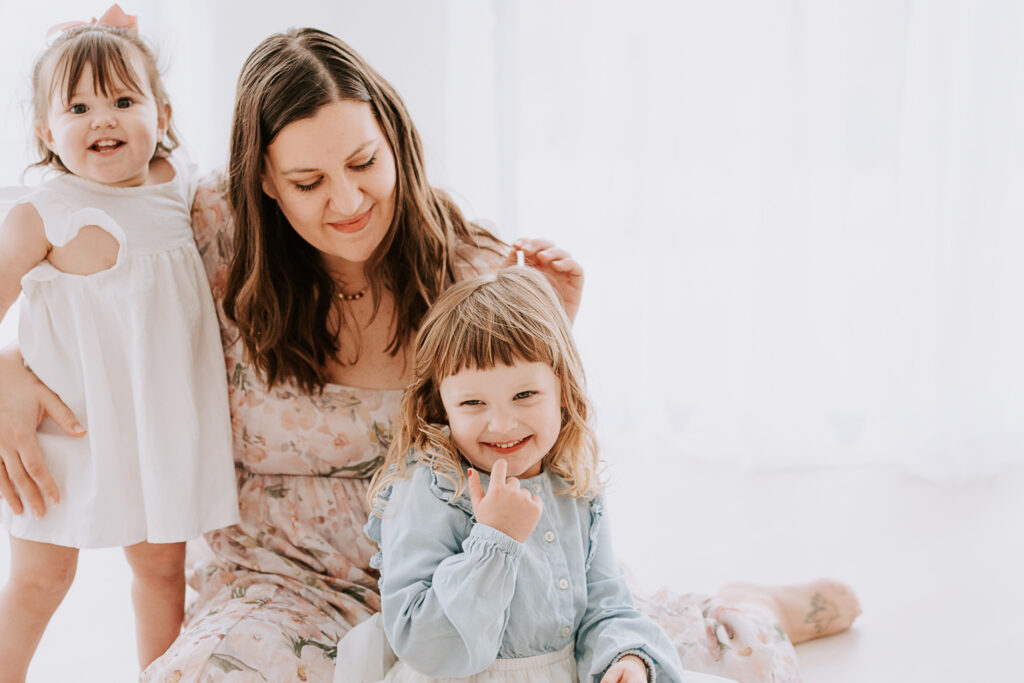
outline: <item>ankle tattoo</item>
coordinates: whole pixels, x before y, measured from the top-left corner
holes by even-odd
[[[822,634],[834,620],[839,619],[839,610],[837,604],[833,601],[826,599],[819,591],[813,594],[811,601],[811,610],[806,617],[804,623],[813,626],[816,634]]]

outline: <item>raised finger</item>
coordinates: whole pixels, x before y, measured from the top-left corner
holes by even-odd
[[[468,488],[471,499],[471,504],[474,510],[478,507],[485,494],[478,474],[475,469],[470,468],[468,472]]]
[[[507,469],[507,461],[500,457],[494,464],[491,469],[490,486],[493,487],[497,485],[504,485],[506,481]]]
[[[23,511],[23,506],[20,498],[17,494],[9,477],[5,466],[0,460],[0,497],[7,501],[7,503],[15,514],[21,514]]]

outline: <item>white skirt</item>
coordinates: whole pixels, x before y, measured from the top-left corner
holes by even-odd
[[[382,627],[379,612],[348,632],[338,645],[334,683],[577,683],[577,673],[572,644],[556,652],[529,657],[512,659],[497,659],[485,670],[472,676],[460,678],[434,678],[421,674],[397,659],[387,640]]]

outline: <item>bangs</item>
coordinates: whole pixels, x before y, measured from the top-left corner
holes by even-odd
[[[444,426],[449,420],[440,395],[440,383],[461,371],[485,370],[522,362],[547,364],[558,380],[561,422],[557,439],[543,459],[543,466],[564,480],[565,488],[554,492],[589,498],[599,493],[602,487],[598,447],[590,421],[591,409],[586,396],[584,369],[571,334],[571,326],[556,292],[544,276],[530,267],[512,266],[454,283],[434,302],[425,317],[416,340],[411,382],[402,398],[399,418],[385,461],[370,485],[369,500],[376,507],[381,492],[393,481],[406,475],[410,452],[440,475],[451,478],[458,492],[465,490],[464,458]]]
[[[72,100],[87,64],[92,68],[92,84],[95,91],[108,98],[115,89],[127,89],[139,94],[143,91],[142,81],[130,62],[129,46],[119,37],[102,32],[90,31],[80,36],[59,55],[53,67],[51,95],[63,89],[63,102],[67,103]]]
[[[487,370],[499,365],[540,362],[555,368],[561,367],[573,352],[568,325],[556,296],[542,276],[523,270],[509,268],[497,275],[454,284],[433,306],[421,330],[416,357],[417,369],[419,376],[430,376],[436,383],[465,369]]]
[[[520,315],[517,319],[511,319],[507,315],[496,315],[494,311],[459,311],[446,333],[447,338],[438,350],[436,379],[451,376],[465,369],[474,370],[487,370],[499,365],[510,366],[518,362],[530,363],[539,362],[552,366],[556,365],[552,350],[557,346],[552,331],[537,320]]]

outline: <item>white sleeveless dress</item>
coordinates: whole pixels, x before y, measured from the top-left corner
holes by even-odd
[[[27,366],[63,399],[88,431],[85,437],[69,438],[49,419],[40,426],[39,439],[47,464],[59,488],[62,501],[37,520],[28,512],[15,516],[5,502],[0,508],[8,531],[18,538],[79,548],[125,546],[144,541],[163,543],[184,541],[239,521],[224,359],[211,292],[191,229],[192,173],[172,158],[176,178],[164,184],[133,187],[109,187],[69,174],[48,181],[21,200],[32,204],[41,216],[49,243],[64,246],[85,226],[96,225],[113,235],[120,247],[114,267],[85,277],[61,272],[44,260],[23,278],[18,340]]]

